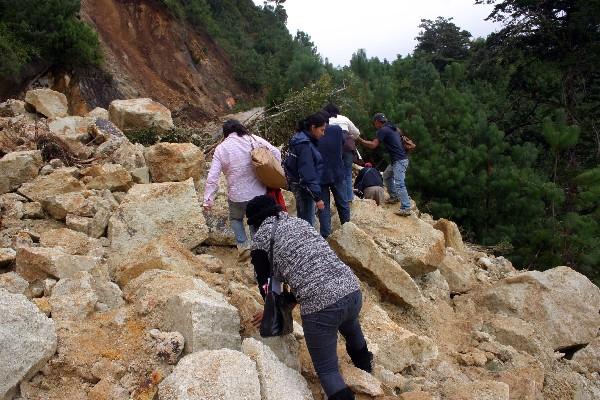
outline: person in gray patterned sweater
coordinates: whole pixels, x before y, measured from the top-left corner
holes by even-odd
[[[372,354],[368,349],[358,318],[362,303],[362,298],[358,279],[349,267],[341,261],[320,234],[307,222],[299,218],[293,217],[282,211],[268,195],[254,197],[248,204],[246,211],[248,222],[256,231],[251,253],[251,258],[260,293],[265,297],[265,288],[270,274],[269,251],[271,234],[274,238],[273,253],[273,274],[274,278],[289,285],[295,301],[299,304],[305,338],[312,361],[323,388],[329,399],[345,400],[355,398],[353,393],[346,385],[339,371],[337,352],[337,336],[338,330],[346,340],[346,349],[355,366],[368,372],[372,371]],[[253,319],[254,325],[259,325],[264,312],[259,312]],[[275,225],[275,232],[271,231]]]

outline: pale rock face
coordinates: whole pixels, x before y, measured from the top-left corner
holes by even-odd
[[[224,296],[210,288],[203,280],[191,278],[170,271],[156,270],[149,270],[134,279],[125,287],[124,294],[127,301],[133,305],[136,312],[144,316],[149,324],[153,325],[164,331],[178,331],[185,337],[185,353],[208,349],[216,349],[224,347],[239,349],[241,341],[239,333],[240,329],[240,322],[237,309],[227,302]]]
[[[139,99],[119,100],[112,101],[109,107],[109,119],[122,130],[133,129],[143,129],[155,127],[160,130],[166,131],[174,127],[170,111],[163,105],[148,98],[137,98]]]
[[[373,240],[353,223],[349,222],[343,225],[330,236],[329,242],[333,249],[344,262],[348,265],[359,275],[378,287],[382,292],[395,298],[401,303],[414,307],[421,305],[424,300],[418,287],[408,273],[395,261],[382,252]]]
[[[18,294],[12,294],[5,290],[0,289],[0,399],[11,398],[15,388],[20,381],[28,379],[41,369],[52,356],[56,350],[57,340],[54,323],[52,319],[46,317],[33,303],[29,302],[25,296]]]
[[[509,317],[497,314],[494,318],[484,324],[484,331],[493,335],[499,343],[513,347],[516,349],[535,355],[540,354],[544,346],[540,341],[533,325],[519,318],[513,317]]]
[[[33,201],[41,202],[50,196],[74,192],[78,192],[84,190],[83,184],[73,176],[73,171],[70,169],[64,168],[66,169],[59,169],[48,175],[43,176],[39,176],[32,181],[25,183],[19,188],[18,192],[29,199]]]
[[[14,272],[9,272],[7,273],[0,274],[0,290],[4,289],[5,290],[13,294],[23,294],[30,284],[18,274]]]
[[[434,228],[440,231],[444,234],[445,242],[445,247],[451,247],[460,252],[464,251],[465,249],[461,234],[456,223],[443,218],[437,220],[433,225]]]
[[[4,267],[11,264],[11,263],[15,261],[16,257],[16,252],[14,249],[10,248],[0,248],[0,267]]]
[[[573,360],[578,362],[584,366],[592,372],[600,372],[600,336],[594,339],[584,348],[575,353]]]
[[[165,235],[169,235],[178,240],[187,248],[191,249],[202,243],[208,235],[201,209],[194,187],[193,182],[190,178],[188,181],[179,183],[164,183],[140,185],[136,185],[130,189],[126,196],[109,220],[108,237],[111,241],[111,250],[114,257],[123,256],[133,249],[142,245],[155,238]]]
[[[384,395],[381,383],[372,375],[362,370],[344,363],[341,363],[341,372],[348,387],[356,394],[360,393],[375,397]]]
[[[97,107],[87,113],[86,117],[90,117],[96,119],[103,119],[108,120],[109,116],[108,110],[105,109],[101,107]]]
[[[171,374],[160,383],[158,393],[158,400],[230,400],[234,399],[261,400],[260,385],[255,363],[246,355],[238,351],[226,349],[202,351],[190,354],[181,359]]]
[[[438,267],[440,272],[448,283],[450,292],[455,293],[465,293],[472,289],[477,282],[476,273],[477,268],[473,265],[466,261],[459,255],[454,254],[448,251],[442,262]]]
[[[387,312],[377,305],[373,305],[369,307],[363,307],[361,314],[361,325],[365,336],[375,357],[375,362],[380,364],[387,369],[393,372],[399,372],[409,366],[426,362],[437,357],[438,353],[437,347],[432,340],[424,336],[419,336],[401,327],[391,320]]]
[[[201,149],[190,143],[158,143],[145,150],[146,165],[148,165],[152,182],[179,182],[192,178],[194,182],[198,182],[203,172],[204,164],[204,155]]]
[[[178,241],[167,236],[163,236],[149,242],[147,245],[134,249],[119,263],[113,266],[115,279],[119,285],[124,286],[131,281],[146,271],[154,269],[172,271],[182,275],[194,276],[204,269],[204,263],[189,250]]]
[[[95,213],[92,202],[81,192],[70,192],[48,196],[41,202],[44,209],[50,216],[58,220],[64,220],[68,214],[72,214],[85,217],[93,217]]]
[[[219,182],[219,187],[215,197],[213,206],[210,211],[204,213],[205,221],[208,228],[209,234],[206,244],[220,246],[234,246],[237,244],[234,233],[231,227],[229,219],[229,210],[226,181],[225,176],[221,175]],[[205,189],[205,180],[201,180],[198,185],[198,193],[203,194]]]
[[[87,189],[99,189],[97,190],[107,189],[111,191],[121,191],[126,192],[133,184],[133,180],[131,175],[125,168],[118,164],[109,164],[94,165],[81,171],[83,176],[82,180],[85,184]]]
[[[25,96],[25,102],[33,106],[35,110],[48,118],[55,118],[66,117],[68,114],[68,104],[66,96],[62,93],[51,90],[51,89],[44,88],[42,89],[37,89],[28,91]]]
[[[101,257],[104,255],[104,251],[101,241],[80,232],[66,228],[61,228],[57,229],[52,229],[42,233],[40,236],[40,245],[44,247],[61,247],[66,252],[70,254],[97,257]]]
[[[7,193],[18,188],[24,183],[36,178],[43,163],[40,151],[35,150],[29,151],[18,151],[9,153],[0,159],[0,194]]]
[[[362,230],[405,270],[413,277],[435,271],[445,256],[445,242],[444,235],[427,223],[414,216],[408,217],[399,217],[391,214],[371,201],[358,199],[352,202],[352,222]]]
[[[92,140],[88,132],[89,126],[93,123],[93,119],[76,116],[70,116],[66,117],[52,119],[48,125],[50,131],[63,141],[71,152],[77,157],[82,159],[86,159],[90,157],[93,150],[85,145]]]
[[[547,373],[544,379],[543,398],[545,400],[596,400],[600,398],[600,385],[597,381],[588,380],[582,375],[576,372],[567,370],[552,372]]]
[[[110,139],[98,146],[94,154],[95,157],[101,158],[116,164],[119,164],[129,171],[133,171],[137,169],[146,167],[144,156],[144,146],[140,144],[132,144],[127,138],[114,135],[111,135]]]
[[[86,318],[94,312],[96,303],[98,302],[98,298],[93,288],[93,278],[89,273],[84,271],[75,274],[70,278],[61,279],[54,287],[49,301],[51,306],[53,319],[59,321],[80,321]]]
[[[277,357],[268,346],[252,338],[246,338],[242,344],[242,349],[243,353],[249,356],[256,364],[260,381],[261,398],[264,400],[277,400],[281,398],[281,390],[285,387],[285,398],[292,400],[312,400],[313,396],[305,380],[299,372],[288,367],[279,361]]]
[[[443,390],[447,398],[452,399],[477,400],[510,400],[509,387],[506,383],[491,381],[477,381],[469,383],[455,382],[450,382],[446,384]]]
[[[600,289],[596,286],[583,275],[567,267],[561,266],[543,272],[535,271],[530,271],[502,280],[496,285],[484,291],[477,297],[476,301],[480,306],[485,307],[492,312],[522,319],[530,323],[547,338],[551,347],[555,349],[587,343],[594,339],[597,335],[600,324],[600,315],[597,308],[600,303]]]
[[[58,279],[69,277],[80,271],[90,271],[100,263],[100,258],[87,256],[73,255],[66,252],[61,248],[57,247],[48,248],[42,247],[22,247],[17,250],[16,261],[16,272],[30,282],[40,279],[44,279],[50,277],[60,278]]]

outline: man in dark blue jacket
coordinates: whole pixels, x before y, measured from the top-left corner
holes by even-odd
[[[393,124],[389,123],[385,115],[381,113],[376,113],[373,118],[373,124],[377,131],[377,137],[371,141],[369,141],[359,138],[360,143],[370,149],[376,149],[382,143],[389,154],[391,163],[384,173],[385,182],[390,196],[389,203],[401,203],[401,208],[395,213],[401,216],[407,216],[411,215],[411,205],[405,182],[405,177],[409,162],[401,137]]]
[[[321,197],[324,202],[324,208],[319,212],[320,232],[323,237],[327,238],[331,232],[330,191],[333,195],[335,204],[341,224],[350,221],[350,211],[348,198],[347,198],[343,157],[344,132],[339,125],[328,125],[325,131],[325,135],[318,141],[318,148],[323,160],[323,168],[321,174]]]
[[[322,198],[321,179],[323,168],[323,159],[317,148],[317,143],[324,135],[326,124],[325,118],[317,113],[299,122],[298,130],[289,142],[289,154],[284,164],[290,190],[294,193],[296,201],[297,216],[314,226],[315,206],[320,210],[324,208],[324,202]]]
[[[354,184],[358,196],[362,198],[375,200],[378,206],[384,201],[383,179],[379,171],[373,167],[371,163],[366,163],[364,167],[359,172]]]

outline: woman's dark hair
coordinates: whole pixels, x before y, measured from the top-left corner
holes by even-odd
[[[228,137],[230,133],[237,133],[239,137],[240,136],[248,135],[250,134],[244,125],[239,122],[240,121],[233,119],[229,119],[231,120],[228,120],[224,123],[222,128],[224,137]]]
[[[299,131],[308,131],[311,126],[319,127],[327,123],[326,117],[320,112],[313,114],[298,122],[297,129]]]
[[[261,195],[255,197],[247,203],[246,214],[248,224],[252,226],[256,231],[265,220],[265,219],[271,216],[278,216],[281,210],[281,206],[277,205],[272,197],[265,195]]]
[[[336,117],[340,114],[340,110],[339,109],[336,105],[332,103],[328,103],[323,109],[325,111],[332,117]]]

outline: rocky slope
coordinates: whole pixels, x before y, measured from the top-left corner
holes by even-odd
[[[250,264],[236,262],[233,234],[228,228],[226,196],[220,192],[214,213],[203,215],[199,201],[208,165],[201,150],[192,144],[161,143],[148,148],[130,143],[119,129],[126,126],[172,125],[169,109],[144,99],[112,103],[108,110],[97,109],[83,117],[69,117],[67,99],[54,91],[44,90],[27,93],[27,103],[48,118],[35,122],[18,100],[0,104],[0,364],[0,399],[324,399],[304,342],[299,314],[292,335],[262,340],[250,323],[251,316],[262,307]],[[422,214],[401,218],[369,201],[355,200],[352,206],[352,222],[336,229],[329,242],[338,254],[360,276],[365,302],[361,315],[365,335],[376,358],[373,375],[354,368],[339,343],[340,364],[345,378],[360,399],[449,400],[600,399],[600,290],[582,275],[564,266],[544,271],[516,271],[508,260],[478,252],[462,241],[457,225]]]
[[[160,2],[149,0],[96,0],[92,1],[82,0],[81,5],[81,17],[92,25],[98,34],[105,59],[100,69],[94,68],[72,71],[51,70],[45,73],[42,65],[28,75],[34,79],[23,81],[29,87],[48,86],[65,94],[69,100],[69,114],[82,116],[97,106],[107,108],[111,100],[148,97],[166,105],[181,123],[193,124],[199,121],[203,122],[230,109],[237,101],[245,96],[245,92],[232,77],[231,61],[209,36],[174,18]],[[16,81],[5,86],[0,85],[0,100],[9,96],[18,96],[23,89]]]

